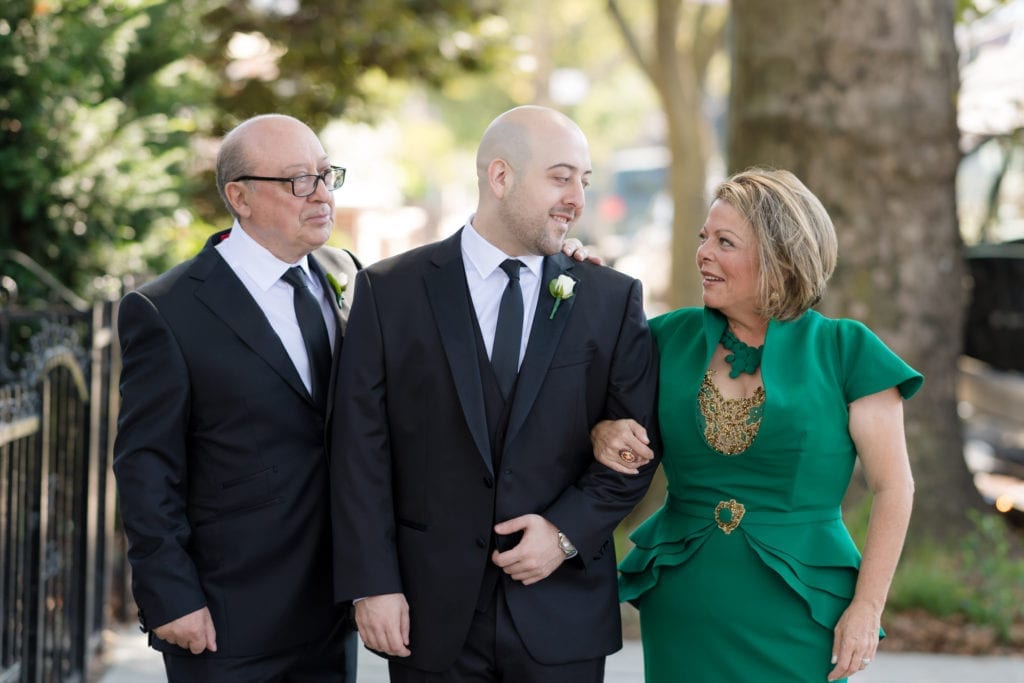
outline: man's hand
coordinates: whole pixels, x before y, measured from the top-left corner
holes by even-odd
[[[355,603],[355,617],[360,636],[364,644],[372,650],[395,656],[406,657],[412,654],[408,647],[410,626],[409,607],[403,593],[394,593],[368,597]]]
[[[158,627],[153,630],[154,635],[160,639],[188,650],[193,654],[197,655],[206,650],[213,652],[217,651],[215,628],[208,608],[204,607]]]
[[[569,238],[563,241],[562,253],[577,261],[587,261],[596,265],[604,265],[604,260],[598,255],[590,255],[588,248],[584,246],[580,240],[576,238]]]
[[[492,561],[513,579],[527,585],[539,582],[558,568],[565,559],[565,555],[558,544],[558,529],[538,514],[528,514],[498,523],[494,528],[497,534],[507,535],[522,531],[522,538],[514,548],[504,552],[495,551],[492,555]]]

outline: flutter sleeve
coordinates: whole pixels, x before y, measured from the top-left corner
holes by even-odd
[[[894,353],[878,336],[859,321],[847,319],[837,320],[836,338],[843,377],[843,390],[847,404],[860,398],[893,387],[897,388],[904,399],[909,399],[920,389],[924,380],[923,376]]]

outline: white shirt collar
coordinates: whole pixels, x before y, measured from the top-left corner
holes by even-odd
[[[300,266],[305,272],[308,278],[313,281],[308,262],[307,256],[303,256],[297,263],[289,264],[279,259],[248,235],[236,219],[232,227],[228,238],[222,241],[217,247],[226,257],[230,255],[232,261],[240,268],[245,271],[257,286],[266,291],[276,284],[287,270],[294,265]]]
[[[472,220],[476,216],[471,216],[464,227],[462,237],[462,248],[469,265],[476,270],[481,279],[487,279],[493,272],[499,268],[502,262],[509,258],[517,258],[539,279],[542,274],[544,256],[537,255],[528,255],[516,257],[509,256],[488,241],[476,231],[472,224]]]

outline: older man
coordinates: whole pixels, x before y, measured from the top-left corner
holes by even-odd
[[[343,606],[336,607],[332,596],[328,479],[324,437],[333,359],[338,357],[349,303],[342,288],[359,266],[347,252],[321,248],[333,230],[334,192],[343,185],[345,170],[332,164],[315,134],[299,120],[279,115],[264,115],[243,122],[224,138],[217,160],[217,186],[235,221],[231,229],[214,235],[199,254],[122,299],[118,321],[122,350],[121,407],[114,461],[137,604],[152,646],[163,653],[169,681],[195,682],[273,681],[301,683],[337,683],[354,680],[354,641]]]

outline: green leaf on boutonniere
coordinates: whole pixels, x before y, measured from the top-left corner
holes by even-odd
[[[573,296],[576,281],[567,275],[562,274],[550,281],[548,286],[549,293],[554,297],[555,301],[549,316],[549,320],[553,318],[561,302]]]
[[[334,292],[337,303],[339,307],[343,304],[344,298],[344,293],[347,288],[349,280],[348,275],[340,271],[337,276],[327,273],[326,277]]]

